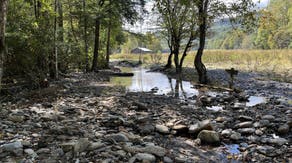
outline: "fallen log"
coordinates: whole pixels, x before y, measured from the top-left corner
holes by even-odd
[[[134,73],[127,73],[123,72],[125,73],[121,72],[115,72],[117,73],[112,73],[109,75],[114,76],[126,77],[130,77],[134,76]]]

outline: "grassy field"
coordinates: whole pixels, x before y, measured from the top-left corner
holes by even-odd
[[[252,72],[259,72],[269,76],[270,78],[285,81],[291,82],[292,74],[292,50],[206,50],[203,57],[203,61],[208,69],[221,69],[232,68],[232,67],[241,71]],[[168,54],[147,54],[141,56],[142,60],[144,64],[152,64],[156,63],[165,64],[167,60]],[[139,55],[129,54],[116,54],[111,56],[111,59],[139,60]],[[193,67],[195,52],[190,52],[186,58],[184,63],[184,67]]]

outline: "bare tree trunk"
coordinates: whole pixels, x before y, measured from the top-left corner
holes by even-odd
[[[5,47],[5,31],[6,23],[7,9],[7,5],[8,1],[6,0],[1,0],[0,5],[0,89],[1,91],[2,79],[4,68],[3,65],[4,61]]]
[[[172,66],[172,59],[173,53],[171,49],[170,55],[169,53],[167,64],[165,65],[165,69],[171,68]]]
[[[185,48],[181,59],[180,62],[179,66],[182,71],[182,69],[183,63],[186,56],[187,56],[187,51],[188,53],[189,48],[191,48],[192,42],[194,38],[194,35],[192,30],[191,35]]]
[[[205,84],[208,82],[207,75],[207,71],[205,66],[202,62],[202,57],[205,45],[206,32],[207,26],[207,11],[209,0],[200,0],[200,2],[198,6],[199,12],[199,18],[200,22],[199,29],[199,48],[196,55],[194,63],[198,74],[199,76],[199,82],[203,84]]]
[[[85,49],[83,50],[85,50],[86,60],[86,72],[89,72],[89,62],[88,49],[88,45],[87,30],[87,17],[86,4],[86,0],[83,0],[83,8],[84,16],[83,14],[84,18],[84,45]]]
[[[95,23],[95,38],[94,53],[92,65],[92,69],[90,70],[95,71],[97,71],[97,65],[99,53],[99,49],[100,43],[99,44],[100,36],[100,22],[99,18],[96,18]]]
[[[180,41],[175,41],[174,46],[174,52],[173,50],[174,56],[174,61],[176,69],[176,73],[179,74],[181,72],[179,68],[179,48],[180,44],[179,46]]]
[[[63,15],[63,9],[62,0],[58,0],[58,4],[57,2],[58,8],[57,7],[58,11],[58,40],[61,42],[65,41],[64,40],[64,30]]]
[[[168,40],[168,44],[170,51],[170,55],[169,53],[167,64],[165,65],[165,69],[171,68],[172,66],[172,62],[173,50],[170,40]]]
[[[106,68],[109,68],[110,52],[110,45],[111,31],[111,20],[109,20],[107,35],[107,39],[106,54]]]

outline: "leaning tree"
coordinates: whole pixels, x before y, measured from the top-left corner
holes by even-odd
[[[193,0],[197,6],[198,18],[199,30],[198,28],[199,38],[199,45],[196,56],[194,62],[197,72],[199,76],[199,83],[205,84],[208,82],[207,71],[205,66],[202,61],[202,58],[205,46],[207,31],[213,21],[220,18],[229,17],[232,23],[246,25],[250,23],[249,19],[250,20],[254,20],[254,14],[255,12],[254,7],[255,5],[252,0],[234,0],[226,2],[219,0]]]

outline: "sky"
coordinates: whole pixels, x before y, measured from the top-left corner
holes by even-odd
[[[155,27],[155,22],[153,22],[153,15],[151,11],[153,7],[154,2],[152,1],[154,0],[148,0],[148,1],[145,6],[145,9],[150,13],[147,15],[143,16],[144,18],[144,20],[136,23],[137,24],[132,25],[128,24],[124,25],[124,29],[136,33],[145,33],[149,31],[156,30],[154,29],[158,27],[156,25]],[[253,2],[257,4],[257,8],[261,8],[266,7],[270,0],[253,0]],[[221,0],[225,2],[229,1],[233,1],[231,0]]]

